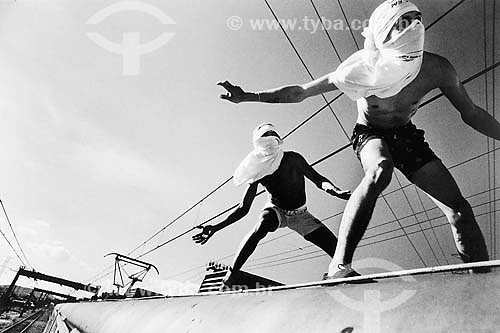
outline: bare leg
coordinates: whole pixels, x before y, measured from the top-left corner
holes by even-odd
[[[450,224],[457,249],[463,261],[468,262],[483,261],[488,260],[488,254],[484,238],[474,216],[470,205],[462,195],[455,181],[452,176],[440,160],[436,160],[428,163],[414,174],[411,181],[425,192],[443,212],[446,216]]]
[[[331,257],[333,257],[337,243],[337,239],[335,235],[325,226],[324,226],[315,230],[304,236],[305,239],[310,242],[317,246],[327,253]]]
[[[337,247],[333,258],[330,264],[328,274],[333,275],[338,269],[339,264],[345,265],[351,263],[353,258],[354,252],[365,232],[373,212],[377,198],[389,184],[391,180],[393,169],[393,162],[387,146],[381,139],[372,139],[366,143],[360,154],[361,162],[365,171],[365,175],[361,182],[352,194],[345,208],[340,227]]]
[[[233,262],[232,269],[234,271],[240,270],[243,265],[248,259],[255,250],[259,242],[266,236],[268,232],[272,232],[276,230],[279,224],[278,218],[273,210],[265,209],[260,216],[260,220],[252,231],[248,233],[241,243],[236,256]]]

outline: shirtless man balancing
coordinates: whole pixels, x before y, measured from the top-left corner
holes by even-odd
[[[234,181],[236,185],[247,183],[246,191],[240,204],[225,220],[215,225],[199,226],[203,230],[192,238],[197,243],[204,244],[218,231],[234,223],[247,215],[257,192],[258,183],[262,184],[269,194],[269,202],[264,208],[255,227],[243,240],[232,265],[232,272],[239,271],[248,258],[255,250],[259,242],[270,232],[282,227],[287,227],[297,232],[307,240],[316,245],[333,257],[337,240],[334,234],[322,223],[307,211],[306,203],[305,182],[304,177],[308,178],[319,188],[331,195],[346,200],[350,197],[350,192],[340,190],[327,179],[315,171],[298,152],[281,150],[282,140],[272,124],[262,124],[255,129],[253,135],[254,150],[245,158],[235,172]],[[224,281],[226,285],[231,286],[231,271]]]
[[[469,204],[462,195],[453,177],[424,140],[423,131],[416,128],[411,121],[425,95],[435,89],[439,89],[458,111],[463,121],[477,131],[500,141],[500,124],[487,112],[472,102],[450,62],[441,56],[423,51],[425,31],[420,12],[416,6],[407,0],[389,0],[382,3],[371,15],[368,28],[362,33],[365,38],[364,49],[355,53],[341,64],[336,71],[306,84],[287,86],[256,93],[248,92],[226,81],[219,84],[229,92],[220,97],[235,103],[253,101],[272,103],[297,103],[309,97],[339,89],[352,99],[357,101],[358,115],[352,138],[353,147],[365,171],[365,176],[355,190],[346,206],[340,227],[338,242],[334,257],[329,267],[329,277],[346,277],[352,274],[351,264],[355,250],[365,231],[371,218],[377,198],[390,183],[394,166],[398,169],[413,183],[425,192],[444,213],[450,224],[458,252],[464,262],[471,262],[488,260],[488,254],[484,239]]]

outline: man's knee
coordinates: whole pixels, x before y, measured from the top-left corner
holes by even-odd
[[[473,215],[472,209],[470,205],[466,199],[461,197],[451,202],[449,209],[445,213],[450,223],[456,226],[461,222],[470,220],[470,216]]]
[[[256,225],[254,229],[254,233],[262,238],[269,232],[273,232],[277,229],[279,225],[279,221],[275,211],[268,209],[266,209],[261,213],[259,221]]]
[[[365,174],[365,179],[368,180],[369,185],[379,192],[382,192],[389,184],[391,182],[394,165],[392,161],[387,159],[382,159],[376,164],[367,167]]]

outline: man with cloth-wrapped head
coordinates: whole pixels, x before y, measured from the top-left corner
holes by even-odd
[[[500,140],[500,123],[487,112],[472,102],[450,62],[443,57],[423,50],[425,31],[420,10],[408,0],[385,1],[376,8],[369,19],[369,26],[362,32],[365,39],[364,48],[350,56],[333,72],[311,82],[301,85],[291,85],[256,93],[248,92],[226,81],[218,84],[229,91],[220,98],[234,102],[297,103],[309,97],[339,89],[357,103],[358,115],[351,140],[354,149],[366,174],[347,203],[340,226],[338,244],[328,272],[330,278],[350,277],[353,273],[351,266],[354,252],[368,226],[378,197],[390,183],[394,166],[398,169],[414,184],[424,191],[444,213],[451,226],[452,232],[458,252],[464,262],[474,262],[488,260],[488,254],[483,235],[476,221],[469,203],[465,200],[452,176],[424,139],[424,132],[416,128],[411,119],[419,108],[419,104],[426,94],[435,89],[439,89],[458,111],[465,123],[486,136]]]
[[[218,231],[234,223],[244,217],[248,212],[256,195],[259,182],[265,188],[269,195],[269,201],[265,206],[255,227],[244,239],[241,244],[228,275],[226,275],[224,282],[227,286],[231,286],[231,273],[239,270],[255,250],[258,244],[269,232],[273,232],[279,228],[287,227],[297,232],[307,240],[324,250],[329,256],[333,257],[337,241],[335,235],[320,221],[308,212],[306,205],[305,178],[309,179],[319,188],[331,195],[346,200],[350,197],[350,192],[341,190],[311,167],[300,153],[289,151],[283,151],[281,138],[272,124],[261,124],[253,131],[253,140],[254,150],[249,153],[236,169],[233,180],[236,185],[248,184],[240,205],[230,213],[225,220],[215,225],[198,226],[203,230],[198,234],[192,237],[196,243],[204,244]]]

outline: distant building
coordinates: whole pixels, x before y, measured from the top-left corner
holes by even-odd
[[[210,261],[206,268],[206,274],[197,293],[202,293],[219,291],[230,290],[243,290],[256,289],[283,285],[282,283],[242,271],[234,272],[232,277],[233,283],[231,286],[224,286],[223,281],[224,278],[230,268],[229,266]]]

